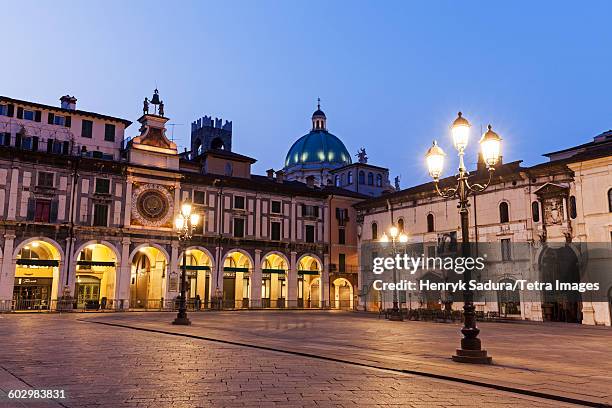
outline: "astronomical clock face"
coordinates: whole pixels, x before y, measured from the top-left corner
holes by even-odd
[[[139,187],[133,192],[132,203],[132,219],[138,224],[145,226],[170,226],[170,220],[172,215],[173,205],[172,196],[166,187],[152,184],[146,184]]]

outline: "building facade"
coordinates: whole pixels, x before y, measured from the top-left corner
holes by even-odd
[[[550,161],[531,167],[523,167],[520,161],[497,166],[491,184],[486,191],[470,197],[470,242],[495,243],[499,252],[488,260],[487,276],[496,282],[513,282],[519,279],[537,279],[544,267],[563,271],[575,277],[584,276],[585,268],[597,268],[604,271],[600,291],[603,295],[594,300],[586,296],[573,299],[549,300],[544,293],[535,297],[524,292],[498,293],[476,304],[477,310],[484,314],[539,321],[544,320],[575,322],[596,325],[610,325],[612,306],[612,277],[610,273],[610,257],[592,257],[586,262],[585,245],[601,245],[608,256],[612,238],[612,132],[606,132],[587,144],[546,155]],[[431,182],[357,204],[362,268],[360,306],[371,309],[389,306],[390,299],[381,299],[381,294],[365,284],[365,274],[371,266],[371,254],[364,253],[367,246],[375,244],[392,224],[408,233],[411,243],[421,243],[425,254],[436,255],[447,242],[455,246],[461,236],[459,215],[455,199],[448,200],[438,196]],[[421,292],[416,296],[401,295],[405,306],[414,309],[441,309],[446,301],[452,301],[446,293]],[[479,163],[478,169],[471,173],[471,183],[487,182],[487,171],[483,163]],[[446,279],[442,271],[420,271],[418,277],[440,282]],[[441,187],[455,183],[454,176],[440,181]],[[453,302],[452,308],[459,311],[462,307],[461,302]]]
[[[149,113],[149,101],[145,102],[138,132],[131,138],[124,137],[130,121],[75,109],[73,97],[62,98],[61,108],[0,97],[0,129],[3,143],[0,152],[0,306],[3,310],[73,308],[140,309],[172,307],[179,292],[180,273],[184,266],[188,277],[188,298],[195,307],[245,308],[250,307],[348,308],[356,304],[357,282],[355,218],[346,215],[363,196],[343,189],[288,180],[282,171],[263,176],[250,174],[255,159],[232,152],[232,125],[205,117],[192,125],[191,151],[179,154],[177,146],[165,136],[167,119],[156,92],[150,103],[155,104],[155,113]],[[183,201],[189,200],[202,220],[187,248],[180,245],[172,224]],[[183,252],[187,254],[187,264],[182,266]],[[337,235],[345,229],[343,240]]]

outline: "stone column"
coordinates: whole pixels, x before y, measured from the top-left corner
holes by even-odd
[[[176,240],[171,243],[171,250],[168,270],[166,272],[166,289],[165,293],[164,298],[168,300],[173,299],[179,295],[180,289],[181,275],[182,271],[179,267],[181,262],[178,257],[183,255],[180,252],[179,244]],[[171,288],[170,281],[170,277],[176,277],[178,280],[178,284],[175,288]]]
[[[70,294],[70,296],[75,296],[74,289],[75,291],[76,271],[77,254],[72,254],[75,247],[76,238],[66,238],[66,244],[65,248],[64,259],[60,260],[59,278],[59,282],[55,283],[58,290],[57,295],[58,298],[64,295]]]
[[[125,205],[124,210],[124,227],[129,228],[131,224],[131,218],[132,196],[132,191],[133,181],[132,177],[128,177],[127,180],[125,196],[124,205]]]
[[[4,240],[3,257],[0,266],[0,310],[6,309],[4,303],[6,303],[9,308],[12,298],[15,276],[15,261],[13,260],[14,240],[16,237],[12,232],[4,234]]]
[[[222,288],[223,280],[223,266],[222,261],[221,247],[216,246],[215,249],[215,264],[214,262],[215,267],[213,271],[211,271],[211,296],[213,297],[221,292],[222,295],[223,286]],[[220,292],[216,293],[218,288]]]
[[[122,239],[121,244],[121,258],[120,265],[118,269],[117,283],[116,288],[115,303],[114,308],[119,309],[128,309],[130,302],[131,268],[130,249],[131,240],[127,237]]]
[[[298,273],[297,256],[297,252],[293,251],[290,254],[290,262],[287,279],[288,279],[287,285],[288,307],[297,307],[297,287]]]
[[[261,296],[262,278],[261,255],[262,250],[256,249],[255,252],[253,275],[251,281],[251,291],[252,307],[261,307]]]
[[[322,303],[321,307],[328,307],[329,305],[330,286],[329,281],[329,266],[330,262],[329,258],[329,254],[325,254],[323,261],[323,269],[321,279],[321,283],[322,293],[321,295]]]

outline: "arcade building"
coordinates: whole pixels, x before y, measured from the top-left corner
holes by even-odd
[[[167,117],[157,89],[150,101],[145,99],[137,130],[130,131],[132,122],[125,119],[77,109],[75,96],[62,96],[60,107],[0,96],[0,310],[109,309],[162,309],[172,307],[178,294],[181,269],[187,269],[189,304],[197,308],[356,308],[358,284],[358,243],[354,204],[389,189],[388,170],[362,162],[359,169],[374,174],[370,183],[356,174],[342,183],[333,183],[333,171],[355,171],[345,145],[326,130],[326,117],[319,107],[312,117],[312,130],[290,149],[284,169],[261,175],[252,174],[251,167],[256,159],[232,151],[232,123],[205,116],[192,123],[190,149],[182,153],[166,136]],[[188,246],[183,249],[173,228],[173,221],[184,201],[190,201],[201,220]],[[187,260],[183,266],[183,250]]]

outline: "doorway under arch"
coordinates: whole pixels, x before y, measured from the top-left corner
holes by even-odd
[[[18,251],[16,257],[16,265],[14,277],[13,296],[13,310],[48,310],[52,308],[52,302],[58,298],[59,272],[61,257],[58,243],[52,243],[42,239],[36,239],[26,242]]]
[[[231,309],[238,308],[248,308],[251,295],[251,284],[250,280],[252,269],[252,262],[250,257],[247,253],[237,250],[233,250],[226,255],[223,266],[223,307]]]
[[[131,267],[130,294],[130,307],[138,309],[158,309],[163,307],[163,301],[165,290],[167,262],[167,257],[159,248],[151,246],[143,246],[133,255]],[[178,285],[178,277],[176,279]]]
[[[187,294],[188,304],[193,306],[197,310],[208,307],[210,303],[211,291],[211,278],[212,260],[211,256],[208,252],[196,247],[192,247],[185,251],[186,258],[187,286],[186,290]],[[179,269],[182,273],[183,265],[183,257],[181,252]]]
[[[303,255],[298,262],[298,293],[297,297],[298,303],[298,307],[311,308],[318,308],[322,306],[321,302],[323,298],[322,294],[321,275],[322,268],[319,259],[312,255]]]
[[[353,286],[347,279],[343,278],[338,278],[333,281],[332,286],[332,291],[334,298],[334,308],[344,310],[352,310],[354,306],[353,301]]]
[[[262,264],[262,291],[261,295],[262,301],[262,307],[267,308],[282,308],[286,307],[287,291],[287,279],[288,261],[286,257],[279,253],[268,253],[264,258]]]
[[[553,282],[557,281],[571,283],[580,283],[580,277],[578,259],[575,253],[568,245],[556,248],[549,247],[544,249],[540,256],[539,262],[539,266],[542,282]],[[542,295],[543,299],[542,310],[544,320],[574,323],[580,323],[582,320],[582,301],[580,293],[576,291],[569,292],[549,291],[543,291]]]

